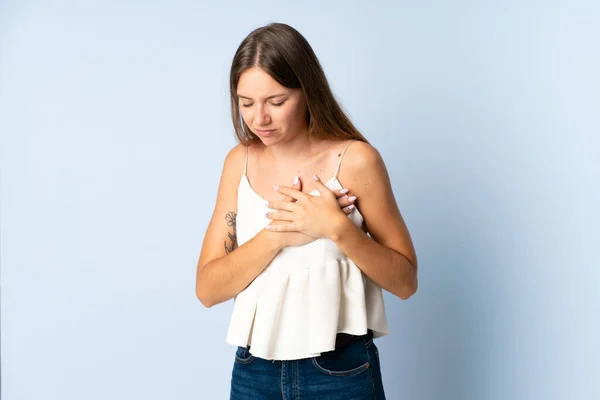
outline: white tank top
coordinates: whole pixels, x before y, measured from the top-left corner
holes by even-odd
[[[293,360],[313,357],[335,349],[336,334],[340,332],[356,335],[365,335],[370,328],[376,338],[389,334],[382,289],[374,283],[328,238],[320,238],[306,245],[283,248],[249,286],[235,297],[233,310],[226,339],[227,343],[237,346],[251,346],[250,353],[257,357],[270,360]],[[246,148],[245,169],[238,188],[236,227],[239,247],[260,232],[270,221],[264,214],[269,210],[265,204],[266,200],[260,197],[251,186],[246,175],[249,148]],[[324,184],[332,190],[344,188],[336,178],[348,144],[342,153],[333,177]],[[356,207],[348,216],[358,227],[362,227],[363,218]],[[320,195],[315,189],[310,195]]]

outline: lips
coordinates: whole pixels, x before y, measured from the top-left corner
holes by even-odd
[[[271,136],[275,130],[276,129],[268,130],[263,130],[257,129],[256,131],[258,135],[263,136]]]

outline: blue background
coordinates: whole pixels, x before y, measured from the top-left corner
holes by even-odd
[[[235,144],[229,119],[228,72],[235,49],[250,30],[273,21],[290,23],[308,39],[322,63],[335,94],[356,125],[381,152],[391,176],[395,195],[411,232],[420,261],[419,291],[406,302],[385,293],[391,335],[378,340],[388,398],[417,400],[600,399],[600,276],[597,250],[600,244],[600,4],[592,1],[408,1],[364,3],[349,1],[248,2],[146,1],[5,1],[0,4],[0,179],[2,400],[227,399],[234,348],[224,343],[232,301],[205,310],[195,296],[195,270],[203,235],[212,214],[221,167],[227,151]]]

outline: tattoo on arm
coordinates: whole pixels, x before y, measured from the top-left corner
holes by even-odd
[[[233,228],[233,232],[228,232],[229,241],[226,240],[224,243],[226,254],[233,252],[237,247],[237,238],[236,219],[237,213],[231,211],[226,214],[225,219],[228,226]]]

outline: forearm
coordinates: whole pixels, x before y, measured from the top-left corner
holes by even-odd
[[[266,267],[276,255],[281,247],[271,239],[267,231],[262,230],[254,237],[225,256],[212,260],[199,270],[196,283],[196,295],[207,308],[228,300],[234,297],[248,286]]]
[[[340,249],[346,255],[377,285],[403,299],[407,299],[417,291],[417,269],[405,256],[376,242],[345,216],[332,224],[333,228],[330,237]]]

